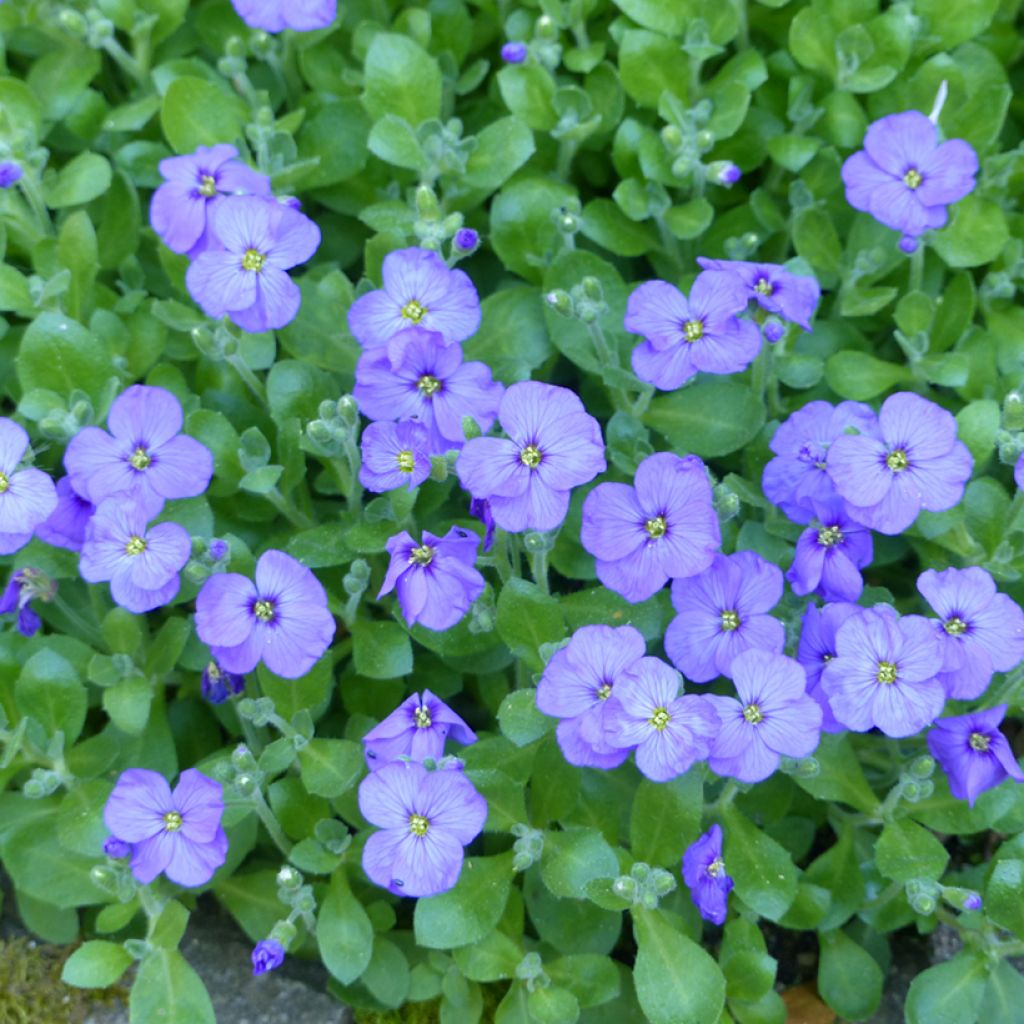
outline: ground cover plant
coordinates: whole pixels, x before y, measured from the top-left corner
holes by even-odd
[[[8,574],[0,606],[0,858],[24,925],[47,943],[82,943],[62,967],[66,983],[88,989],[130,983],[133,1022],[212,1022],[210,998],[178,948],[191,916],[216,898],[253,941],[253,983],[291,957],[322,958],[337,998],[366,1012],[430,1003],[444,1024],[784,1022],[784,987],[807,982],[842,1020],[872,1017],[895,949],[942,924],[959,935],[960,952],[913,979],[904,1010],[910,1024],[1013,1024],[1024,986],[1011,960],[1024,951],[1024,773],[1017,759],[1024,694],[1024,346],[1019,2],[818,0],[293,0],[10,1],[0,4],[0,551]]]

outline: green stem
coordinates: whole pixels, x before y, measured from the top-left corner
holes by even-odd
[[[557,159],[557,175],[562,181],[568,177],[578,146],[577,141],[562,137],[559,141]],[[574,248],[574,241],[570,235],[566,240],[567,248]]]
[[[26,169],[17,184],[19,188],[43,233],[48,236],[52,236],[54,231],[49,212],[43,199],[38,179],[32,169]]]
[[[740,52],[749,48],[750,43],[749,38],[749,28],[747,4],[747,0],[734,0],[738,20],[737,47]]]
[[[228,361],[251,392],[264,407],[269,409],[265,388],[262,382],[248,366],[240,355],[236,353],[226,357]]]
[[[608,342],[601,326],[597,321],[593,320],[585,323],[594,343],[595,353],[600,366],[615,369],[620,369],[619,361]],[[628,411],[632,404],[629,397],[621,387],[604,382],[612,396],[614,408],[618,411]]]
[[[264,495],[278,511],[282,515],[294,526],[299,529],[308,529],[314,525],[313,521],[304,513],[298,509],[282,495],[276,486],[264,494]]]
[[[85,619],[58,594],[54,595],[52,602],[65,618],[74,625],[76,630],[89,637],[92,645],[106,650],[107,646],[100,630],[96,624],[90,623]]]
[[[134,56],[128,53],[116,38],[112,36],[103,41],[102,45],[104,50],[118,65],[124,71],[139,84],[144,83],[147,75]]]
[[[678,240],[672,233],[663,214],[658,214],[653,218],[658,230],[663,250],[677,272],[682,273],[684,263]]]
[[[344,446],[345,459],[348,467],[348,486],[345,491],[346,500],[350,510],[356,518],[360,518],[362,513],[363,488],[359,478],[359,473],[361,465],[361,453],[351,436],[347,436]]]
[[[287,859],[292,851],[292,844],[285,834],[261,791],[257,788],[250,797],[253,806],[271,838]]]
[[[167,902],[162,901],[156,897],[149,885],[140,885],[137,890],[140,904],[147,917],[147,938],[151,937],[158,920]]]
[[[701,82],[701,73],[704,61],[693,57],[689,57],[690,71],[690,76],[688,102],[691,106],[695,105],[700,98],[702,89]]]
[[[910,265],[908,275],[908,292],[920,291],[922,286],[924,267],[925,250],[923,244],[918,244],[917,249],[910,255]]]
[[[544,594],[550,594],[550,586],[548,576],[548,552],[546,549],[533,552],[531,556],[531,571],[535,582],[540,588]]]

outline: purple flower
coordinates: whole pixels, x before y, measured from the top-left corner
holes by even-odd
[[[245,688],[245,681],[244,676],[222,670],[215,661],[210,661],[203,671],[201,678],[201,693],[204,699],[213,704],[220,704],[226,702],[229,697],[243,692]]]
[[[734,274],[706,271],[696,277],[688,299],[673,285],[659,280],[643,283],[629,297],[624,324],[628,331],[642,335],[646,340],[632,351],[632,366],[638,377],[662,390],[675,390],[700,371],[718,374],[731,374],[745,369],[757,355],[761,345],[761,335],[754,322],[738,319],[736,315],[745,309],[748,301],[745,287]]]
[[[415,693],[409,697],[385,719],[366,733],[363,738],[366,761],[371,770],[377,770],[385,765],[402,757],[408,757],[417,762],[430,758],[437,760],[443,756],[445,742],[448,737],[461,744],[468,745],[476,742],[476,736],[463,719],[426,688],[421,696]]]
[[[856,209],[869,213],[881,223],[913,239],[930,229],[943,227],[947,219],[947,206],[961,199],[974,189],[978,163],[977,154],[966,141],[955,139],[939,144],[936,125],[919,111],[908,111],[883,117],[868,128],[864,141],[865,149],[850,156],[841,167],[847,201]]]
[[[690,890],[692,899],[703,919],[720,926],[726,920],[728,895],[734,884],[733,879],[726,873],[722,850],[722,830],[718,824],[713,824],[705,833],[687,848],[682,859],[682,873],[684,881]]]
[[[927,570],[918,578],[917,587],[942,621],[935,624],[935,633],[943,658],[940,680],[948,698],[971,701],[985,693],[994,671],[1008,672],[1024,660],[1024,612],[1010,597],[997,592],[992,576],[983,568],[972,567],[964,569]]]
[[[150,221],[154,230],[171,250],[178,253],[188,253],[193,259],[206,249],[217,246],[218,240],[213,228],[213,214],[228,195],[250,194],[270,197],[271,185],[269,178],[253,170],[237,159],[239,151],[232,145],[220,144],[212,147],[199,146],[194,154],[167,158],[159,163],[160,172],[166,180],[153,194],[150,209]]]
[[[427,479],[431,471],[429,432],[419,423],[407,420],[395,423],[384,421],[373,422],[363,431],[361,439],[361,465],[358,480],[370,491],[381,493],[404,486],[411,490]]]
[[[1008,777],[1018,782],[1024,782],[1024,774],[1013,754],[1005,736],[998,728],[1008,708],[1005,704],[981,711],[937,720],[927,738],[929,750],[947,774],[952,795],[973,805],[979,794],[998,785]]]
[[[241,196],[228,198],[216,207],[213,218],[215,232],[222,248],[201,253],[187,270],[186,284],[190,294],[208,316],[219,319],[226,315],[243,330],[254,333],[283,328],[295,318],[301,302],[301,291],[285,271],[309,260],[320,244],[321,234],[316,224],[303,214],[272,199]]]
[[[125,495],[129,501],[166,500],[198,496],[206,490],[213,473],[213,457],[209,450],[197,440],[182,434],[183,416],[181,405],[175,396],[161,387],[134,385],[122,393],[111,406],[107,422],[110,434],[97,427],[84,427],[72,439],[63,457],[72,488],[95,505],[110,496]]]
[[[56,482],[57,505],[49,517],[37,526],[35,533],[38,538],[51,545],[78,552],[83,544],[87,525],[95,510],[95,506],[75,491],[71,483],[70,477],[66,476]]]
[[[135,503],[115,497],[101,503],[89,523],[80,556],[80,573],[88,583],[110,582],[112,599],[130,612],[140,614],[165,605],[174,599],[180,587],[179,573],[191,557],[191,540],[186,530],[176,523],[167,522],[148,528],[147,524],[157,511],[153,501]]]
[[[461,254],[467,254],[472,252],[479,246],[479,236],[478,232],[470,228],[463,228],[456,232],[453,240],[454,248]]]
[[[285,957],[285,950],[277,940],[270,939],[258,942],[252,952],[252,969],[253,976],[258,976],[278,968],[283,964]]]
[[[1024,490],[1024,453],[1022,453],[1015,464],[1014,473],[1014,478],[1017,488]]]
[[[911,615],[900,617],[890,606],[878,605],[870,609],[861,609],[840,626],[836,634],[836,656],[824,667],[820,682],[836,720],[850,730],[861,732],[877,727],[889,737],[911,736],[939,716],[945,701],[943,686],[936,677],[942,666],[942,653],[931,622],[921,616]]]
[[[612,745],[606,737],[610,699],[624,675],[644,657],[646,648],[643,636],[632,626],[616,628],[600,625],[588,625],[577,630],[568,644],[552,655],[537,686],[536,703],[539,710],[548,715],[561,718],[555,734],[566,761],[573,765],[612,769],[624,762],[629,754],[629,748]]]
[[[113,859],[126,859],[132,855],[132,845],[112,836],[111,836],[104,841],[103,851],[105,855]]]
[[[834,441],[851,429],[864,433],[874,430],[877,421],[874,413],[865,403],[843,402],[834,407],[825,401],[812,401],[792,414],[775,431],[769,446],[776,456],[764,468],[762,484],[766,497],[795,522],[806,523],[813,518],[813,501],[827,501],[835,497],[837,492],[827,471],[828,452]]]
[[[10,419],[0,418],[0,555],[12,554],[28,543],[37,527],[49,517],[57,505],[57,494],[52,480],[47,474],[36,468],[17,468],[29,446],[29,437],[21,426]]]
[[[972,892],[964,897],[962,906],[964,910],[973,911],[982,909],[983,903],[982,897],[977,892]]]
[[[606,469],[603,440],[598,422],[586,412],[580,399],[568,389],[526,380],[509,386],[501,400],[498,417],[507,438],[475,438],[466,443],[455,465],[462,485],[476,498],[488,498],[496,524],[509,532],[553,529],[561,524],[567,513],[571,488],[584,484]]]
[[[779,341],[785,335],[785,327],[778,319],[771,317],[765,321],[762,327],[762,333],[764,337],[769,343],[773,344]]]
[[[870,532],[848,516],[843,502],[839,498],[824,502],[812,499],[811,504],[815,514],[814,524],[802,533],[797,542],[794,560],[786,575],[794,593],[802,597],[815,592],[826,601],[857,601],[863,590],[863,580],[859,570],[869,564],[873,556],[873,545]]]
[[[195,769],[183,771],[173,793],[165,779],[155,771],[133,768],[122,773],[104,808],[104,822],[114,837],[132,845],[131,872],[140,884],[149,884],[163,871],[172,882],[192,888],[206,884],[226,859],[228,840],[221,824],[224,808],[221,784]]]
[[[381,829],[369,837],[364,848],[362,862],[364,870],[372,881],[397,895],[428,897],[451,889],[459,878],[463,861],[463,848],[480,834],[487,816],[487,803],[461,771],[441,770],[429,772],[417,762],[392,762],[362,780],[359,790],[359,808],[364,818]]]
[[[374,420],[416,419],[427,430],[430,453],[438,455],[464,444],[463,417],[470,416],[484,433],[493,425],[503,390],[502,384],[492,381],[490,368],[482,362],[463,363],[461,347],[447,344],[440,334],[413,326],[394,335],[386,348],[371,349],[363,353],[356,367],[353,394],[363,414]]]
[[[230,546],[226,540],[218,538],[213,538],[209,543],[207,550],[207,554],[212,562],[217,562],[227,558],[230,552]]]
[[[956,420],[949,412],[914,393],[902,392],[890,396],[882,405],[877,427],[858,435],[844,435],[835,439],[830,448],[827,469],[837,491],[846,501],[850,518],[882,533],[897,534],[909,527],[922,509],[941,512],[959,503],[974,463],[967,448],[956,436]]]
[[[431,630],[443,631],[458,622],[484,590],[484,577],[474,568],[479,538],[468,530],[453,526],[442,539],[424,530],[420,545],[405,531],[391,537],[386,544],[391,560],[378,599],[395,589],[404,616],[410,626],[418,623]]]
[[[491,509],[490,504],[486,499],[472,498],[470,502],[469,513],[483,524],[485,529],[482,551],[486,553],[490,551],[493,544],[496,525]]]
[[[0,162],[0,188],[6,189],[12,187],[15,183],[21,179],[23,173],[20,165],[11,161]]]
[[[834,717],[826,695],[820,685],[821,675],[825,667],[836,655],[836,633],[843,623],[861,611],[856,604],[839,602],[826,605],[819,609],[815,604],[808,604],[803,616],[796,658],[804,668],[808,681],[807,692],[821,706],[823,714],[822,729],[827,732],[841,732],[844,728]]]
[[[730,675],[733,658],[747,649],[758,648],[777,653],[783,650],[785,632],[782,623],[767,613],[782,599],[783,577],[780,569],[753,552],[741,551],[729,556],[717,555],[708,569],[694,577],[673,581],[672,599],[677,615],[666,630],[665,651],[676,666],[693,682],[706,683],[721,675]]]
[[[778,768],[781,757],[803,758],[813,753],[819,742],[822,720],[822,708],[806,691],[807,678],[802,666],[791,658],[764,650],[751,649],[737,656],[732,662],[731,671],[739,699],[715,695],[706,696],[716,711],[721,724],[715,733],[708,765],[717,773],[751,783],[765,780]]]
[[[704,463],[693,454],[682,458],[669,453],[655,453],[644,460],[637,469],[634,488],[622,483],[600,483],[584,500],[581,536],[582,546],[596,558],[597,574],[602,583],[634,603],[646,600],[663,587],[668,579],[693,576],[708,567],[721,543],[720,528]]]
[[[679,673],[658,658],[644,656],[622,675],[605,711],[606,742],[612,746],[634,751],[637,768],[652,781],[663,782],[682,774],[695,762],[708,756],[711,739],[719,725],[713,706],[703,696],[679,695],[682,679]]]
[[[819,284],[813,276],[793,274],[777,264],[722,260],[715,260],[701,257],[696,261],[705,271],[721,271],[736,275],[742,283],[749,300],[755,301],[762,309],[806,330],[811,331],[810,320],[817,307],[821,292]]]
[[[300,32],[329,28],[334,22],[337,14],[337,0],[291,0],[287,3],[282,3],[277,0],[232,0],[232,4],[239,17],[250,27],[273,33],[289,29]]]
[[[528,47],[526,43],[517,41],[515,42],[508,42],[503,45],[500,51],[502,60],[511,64],[519,64],[525,61],[528,54]]]
[[[280,551],[270,549],[260,556],[255,569],[255,583],[244,576],[233,573],[217,573],[206,580],[196,599],[196,629],[200,639],[208,644],[221,669],[233,673],[249,673],[262,660],[272,672],[285,678],[297,678],[308,672],[329,647],[335,632],[334,620],[328,609],[326,592],[313,573],[292,557]]]
[[[411,326],[418,326],[441,335],[447,345],[460,343],[474,334],[480,325],[481,313],[477,293],[469,277],[463,271],[450,269],[437,253],[424,249],[408,248],[390,253],[384,259],[382,268],[383,288],[363,295],[354,302],[347,313],[350,332],[366,348],[385,346],[395,334]]]
[[[24,637],[31,637],[39,630],[41,623],[39,616],[29,603],[37,598],[45,602],[52,600],[57,590],[57,585],[38,569],[27,567],[13,573],[7,586],[0,597],[0,614],[18,613],[16,628]]]

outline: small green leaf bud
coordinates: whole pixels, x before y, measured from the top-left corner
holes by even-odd
[[[1006,429],[1014,431],[1024,429],[1024,396],[1016,389],[1010,391],[1005,397],[1003,403],[1003,424]]]
[[[296,926],[287,920],[279,920],[272,928],[268,938],[279,943],[286,952],[295,938],[297,933]]]
[[[430,186],[424,183],[417,187],[415,195],[415,201],[417,213],[420,219],[427,221],[431,221],[439,219],[441,211],[436,194]]]
[[[235,788],[239,794],[246,797],[251,796],[257,791],[258,787],[255,777],[248,773],[243,772],[236,776],[234,783]]]
[[[678,152],[683,147],[683,135],[679,128],[675,125],[666,125],[661,129],[660,136],[663,143],[668,151],[672,153]]]
[[[555,39],[558,34],[558,27],[550,16],[546,14],[537,19],[536,26],[536,35],[542,39]]]
[[[701,129],[696,136],[696,143],[701,153],[706,152],[714,145],[715,141],[714,133],[707,129]]]
[[[621,898],[631,902],[635,901],[639,888],[635,879],[628,876],[621,876],[615,880],[612,886],[613,892]]]
[[[646,881],[650,875],[651,869],[649,865],[643,862],[636,862],[633,866],[630,872],[630,876],[634,879],[640,882]]]
[[[276,878],[277,884],[283,888],[292,889],[298,889],[304,881],[302,873],[290,865],[283,865],[279,871]]]
[[[934,759],[928,755],[922,755],[914,760],[910,766],[909,772],[916,778],[923,780],[931,777],[934,772],[936,764]]]
[[[568,293],[563,290],[557,289],[547,293],[545,296],[545,301],[554,311],[563,316],[568,317],[574,316],[574,305],[571,298]]]
[[[249,749],[245,744],[240,744],[236,746],[231,755],[231,761],[236,770],[245,771],[250,771],[256,768],[257,763],[253,755]]]

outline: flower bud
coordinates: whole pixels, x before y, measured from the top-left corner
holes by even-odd
[[[1006,430],[1013,431],[1024,429],[1024,397],[1019,390],[1012,390],[1004,397],[1002,410],[1003,418],[1003,425]]]
[[[910,774],[916,778],[922,780],[930,778],[934,772],[935,768],[935,761],[930,755],[922,755],[914,760],[911,764],[909,770]]]
[[[276,878],[277,884],[282,887],[289,889],[296,889],[301,886],[304,880],[302,873],[290,865],[284,865],[279,871]]]
[[[574,305],[568,293],[563,290],[558,289],[547,293],[545,296],[545,302],[557,313],[566,317],[572,317],[574,314]]]
[[[522,42],[508,42],[502,46],[500,53],[503,61],[512,64],[519,64],[525,61],[528,55],[528,48],[526,43]]]

